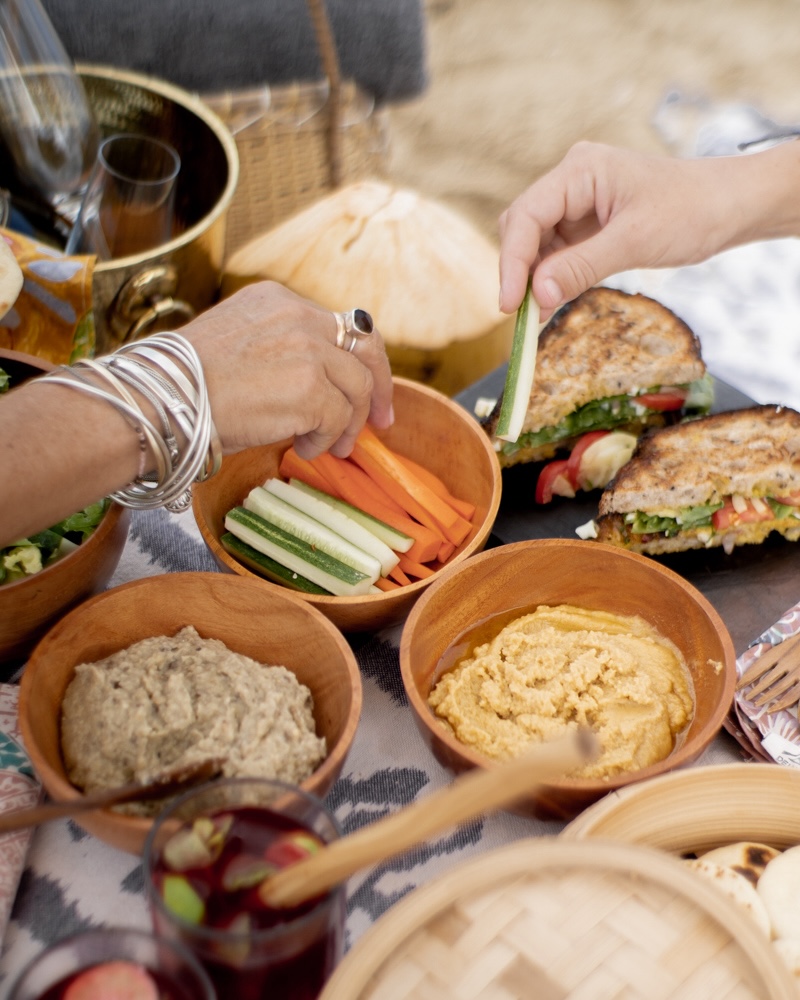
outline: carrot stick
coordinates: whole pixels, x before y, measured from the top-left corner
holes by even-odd
[[[475,505],[452,495],[445,484],[436,474],[405,456],[395,452],[397,459],[401,462],[422,481],[426,483],[437,495],[451,506],[464,518],[471,521],[475,513]]]
[[[372,458],[365,453],[353,459],[364,463],[363,467],[371,476],[376,478],[381,486],[387,490],[394,489],[396,498],[398,502],[402,500],[406,512],[412,517],[438,535],[441,544],[451,543],[455,546],[459,545],[467,536],[471,530],[471,523],[458,516],[454,525],[450,527],[445,526],[426,508],[408,493],[377,466],[372,463]],[[419,562],[427,561],[417,557]]]
[[[398,565],[389,571],[387,575],[390,579],[402,586],[408,585],[412,582],[402,569]]]
[[[404,513],[404,509],[382,489],[358,466],[354,463],[326,452],[319,455],[314,461],[322,475],[329,479],[333,485],[342,492],[342,497],[354,505],[359,506],[351,497],[360,497],[360,494],[365,493],[384,506],[394,510],[398,513]]]
[[[437,558],[440,563],[446,563],[447,561],[452,555],[456,547],[452,542],[446,541],[441,546],[437,554]]]
[[[355,451],[366,452],[383,472],[393,479],[446,529],[454,528],[462,517],[408,469],[366,424],[359,435],[353,454],[353,460],[360,464]]]
[[[435,532],[411,518],[400,508],[400,514],[394,508],[399,506],[392,500],[392,507],[385,506],[363,487],[363,483],[359,477],[372,481],[370,477],[354,463],[337,459],[332,463],[328,460],[336,458],[324,452],[311,461],[313,466],[337,476],[335,487],[343,500],[415,539],[414,543],[407,553],[410,557],[420,562],[425,562],[435,558],[443,542],[442,532]],[[381,490],[378,496],[386,491]]]
[[[424,525],[438,536],[440,545],[447,539],[443,525],[432,516],[429,511],[414,499],[407,491],[376,463],[370,454],[364,451],[357,442],[351,455],[352,460],[366,472],[403,507],[407,514]]]
[[[415,577],[419,579],[424,579],[433,575],[434,571],[427,566],[419,563],[407,558],[407,555],[401,554],[398,568],[404,572],[408,577]]]
[[[428,537],[424,539],[418,537],[405,555],[414,561],[426,564],[437,557],[443,543],[440,543],[437,536],[423,525],[417,525]]]
[[[284,453],[279,466],[279,473],[287,481],[293,478],[298,479],[307,484],[338,499],[342,498],[330,480],[326,477],[309,461],[300,457],[292,446]]]
[[[385,577],[379,577],[375,582],[375,586],[384,591],[391,591],[402,586],[398,583]]]

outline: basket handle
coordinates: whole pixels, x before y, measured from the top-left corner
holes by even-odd
[[[329,82],[328,113],[328,130],[327,134],[329,165],[329,183],[331,188],[337,188],[341,182],[341,101],[342,91],[339,61],[332,29],[324,0],[306,0],[320,53],[323,71]]]

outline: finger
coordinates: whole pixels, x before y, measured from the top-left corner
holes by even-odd
[[[296,435],[294,439],[294,447],[300,457],[311,460],[323,452],[330,451],[344,458],[352,449],[352,444],[347,452],[341,454],[342,448],[337,446],[342,438],[347,444],[352,433],[353,408],[348,398],[332,382],[328,382],[319,408],[320,416],[315,427],[304,433]],[[366,409],[362,407],[362,412],[366,413]]]
[[[500,289],[499,306],[502,312],[511,313],[516,311],[521,303],[526,291],[531,269],[538,255],[542,230],[535,218],[522,207],[516,203],[501,218],[501,245],[499,266],[500,272]]]
[[[533,277],[533,293],[539,302],[547,301],[552,310],[572,299],[604,279],[628,268],[630,257],[626,241],[621,238],[619,227],[611,223],[591,237],[574,246],[567,246],[548,255],[537,268]],[[555,302],[551,297],[556,288]]]
[[[366,367],[372,376],[372,384],[370,404],[368,417],[371,423],[380,428],[389,428],[395,419],[392,406],[393,392],[393,384],[390,364],[383,339],[377,327],[373,325],[372,334],[357,338],[350,355]],[[337,328],[335,317],[333,317],[333,336],[332,341],[335,345]]]
[[[325,388],[322,400],[318,401],[315,426],[301,436],[309,451],[302,457],[312,457],[310,450],[314,450],[315,454],[327,449],[341,458],[350,454],[358,434],[370,415],[374,381],[371,370],[352,354],[335,347],[329,347],[322,356],[325,378]]]

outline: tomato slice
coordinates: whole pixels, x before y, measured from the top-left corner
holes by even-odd
[[[770,508],[765,504],[766,509],[762,511],[757,510],[749,500],[745,501],[747,505],[744,511],[738,512],[733,505],[731,498],[726,498],[723,507],[714,512],[712,516],[712,524],[715,530],[722,531],[740,524],[762,521],[771,520],[774,516]]]
[[[800,491],[788,495],[774,498],[777,502],[788,506],[800,506]]]
[[[579,473],[582,456],[588,447],[596,441],[611,433],[605,429],[600,431],[588,432],[581,436],[573,447],[567,462],[567,476],[574,490],[579,489]]]
[[[653,393],[646,393],[633,397],[634,402],[653,410],[664,411],[670,411],[680,409],[688,396],[688,391],[674,387],[669,387]]]
[[[559,459],[547,463],[542,469],[539,475],[535,491],[535,501],[540,504],[549,503],[555,495],[570,497],[575,497],[575,491],[569,478],[567,469],[568,459]]]

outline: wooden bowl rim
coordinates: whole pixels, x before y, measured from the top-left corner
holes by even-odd
[[[454,758],[461,758],[468,767],[492,767],[498,764],[463,744],[438,724],[426,701],[419,692],[411,670],[411,647],[414,631],[429,602],[435,598],[439,590],[448,587],[454,579],[474,565],[500,558],[513,558],[516,553],[550,548],[581,549],[590,545],[612,557],[651,569],[691,597],[709,619],[720,640],[723,652],[724,692],[705,725],[667,757],[645,768],[615,776],[607,780],[595,779],[564,778],[545,783],[544,788],[591,794],[607,792],[663,774],[665,770],[681,767],[689,759],[695,759],[721,729],[732,702],[736,680],[736,656],[731,637],[720,615],[703,594],[676,572],[644,556],[606,543],[573,539],[547,538],[525,540],[506,544],[471,556],[469,561],[443,569],[439,578],[433,581],[411,610],[402,630],[399,653],[401,676],[407,696],[418,718],[432,734],[433,738],[445,746]]]
[[[340,631],[319,611],[296,599],[290,591],[282,591],[277,595],[257,587],[257,595],[265,600],[294,605],[308,615],[309,621],[323,630],[341,654],[347,672],[351,690],[351,703],[341,735],[322,763],[299,787],[308,790],[311,783],[317,785],[325,781],[331,773],[340,768],[352,745],[363,705],[363,685],[355,654]],[[20,680],[18,714],[22,738],[35,769],[46,790],[55,801],[68,801],[80,799],[83,793],[68,781],[63,764],[60,773],[39,750],[29,726],[29,714],[36,709],[31,700],[31,692],[39,673],[44,655],[53,644],[58,642],[58,632],[54,629],[47,633],[33,651]],[[253,588],[253,582],[221,572],[185,572],[157,574],[132,580],[93,596],[63,617],[62,622],[76,621],[89,608],[110,600],[119,600],[132,590],[151,587],[154,580],[167,581],[176,588],[207,580],[215,585]],[[152,825],[152,818],[122,815],[109,808],[85,814],[101,816],[119,828],[145,835]]]
[[[2,593],[11,593],[24,587],[33,585],[47,575],[51,576],[58,572],[65,572],[74,566],[77,560],[82,556],[86,559],[96,549],[102,546],[123,519],[127,520],[130,516],[130,510],[122,505],[112,502],[94,532],[74,550],[50,565],[45,567],[37,573],[11,582],[3,585],[0,591],[0,602]]]
[[[38,356],[10,349],[0,348],[0,361],[8,360],[17,363],[26,365],[40,370],[42,373],[53,370],[57,367],[53,362]]]

